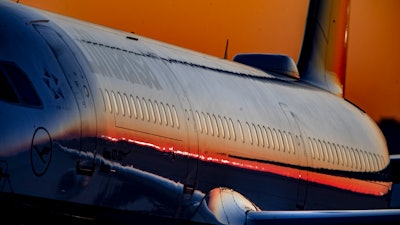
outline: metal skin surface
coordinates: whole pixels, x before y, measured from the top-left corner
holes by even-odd
[[[27,77],[40,101],[28,104],[23,99],[26,89],[16,91],[19,101],[11,101],[4,93],[0,102],[0,191],[3,202],[19,202],[21,206],[44,207],[43,213],[53,212],[88,218],[98,221],[119,213],[135,219],[165,219],[169,222],[186,221],[217,224],[222,223],[236,224],[245,221],[246,211],[314,209],[367,209],[388,207],[391,187],[388,152],[384,138],[376,124],[364,113],[342,98],[299,80],[268,73],[240,64],[183,49],[142,37],[83,22],[9,2],[0,1],[0,68],[3,74],[13,74],[6,68],[19,68]],[[236,209],[244,209],[241,218],[221,218],[220,210]]]

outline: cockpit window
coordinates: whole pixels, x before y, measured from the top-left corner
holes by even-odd
[[[0,99],[8,102],[20,104],[27,106],[41,107],[42,103],[37,93],[34,89],[32,84],[26,75],[15,63],[0,61]]]
[[[15,92],[14,91],[12,86],[10,82],[6,76],[0,68],[0,99],[8,102],[17,103],[19,102],[18,98]]]

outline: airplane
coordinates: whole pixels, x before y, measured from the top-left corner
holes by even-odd
[[[400,201],[394,198],[400,189],[398,175],[399,157],[389,155],[385,138],[377,124],[361,109],[344,98],[342,83],[345,71],[348,29],[349,1],[328,1],[310,0],[302,48],[297,65],[288,55],[249,53],[238,54],[231,60],[211,56],[149,38],[53,13],[14,2],[2,0],[0,6],[0,207],[2,220],[25,224],[44,222],[96,224],[319,224],[386,224],[400,221]]]

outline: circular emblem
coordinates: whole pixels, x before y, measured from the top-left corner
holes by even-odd
[[[42,127],[38,127],[40,128],[37,128],[34,134],[32,139],[30,157],[31,155],[31,163],[32,169],[33,171],[36,176],[42,176],[47,170],[50,164],[51,159],[52,155],[52,141],[50,136],[46,129]]]

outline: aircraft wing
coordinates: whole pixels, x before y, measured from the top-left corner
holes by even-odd
[[[374,209],[370,210],[328,210],[296,211],[260,211],[262,212],[251,211],[247,213],[247,218],[246,225],[271,224],[287,225],[296,224],[306,224],[310,225],[315,224],[323,224],[327,225],[342,224],[340,225],[349,224],[392,224],[400,222],[400,209]]]
[[[392,224],[400,222],[400,208],[359,209],[313,210],[262,210],[244,196],[234,190],[225,188],[213,189],[208,195],[207,193],[206,202],[200,205],[205,206],[209,209],[204,211],[209,211],[220,224],[235,224],[258,225],[265,224],[294,225],[305,224],[309,225],[316,224],[340,225],[351,224]]]

